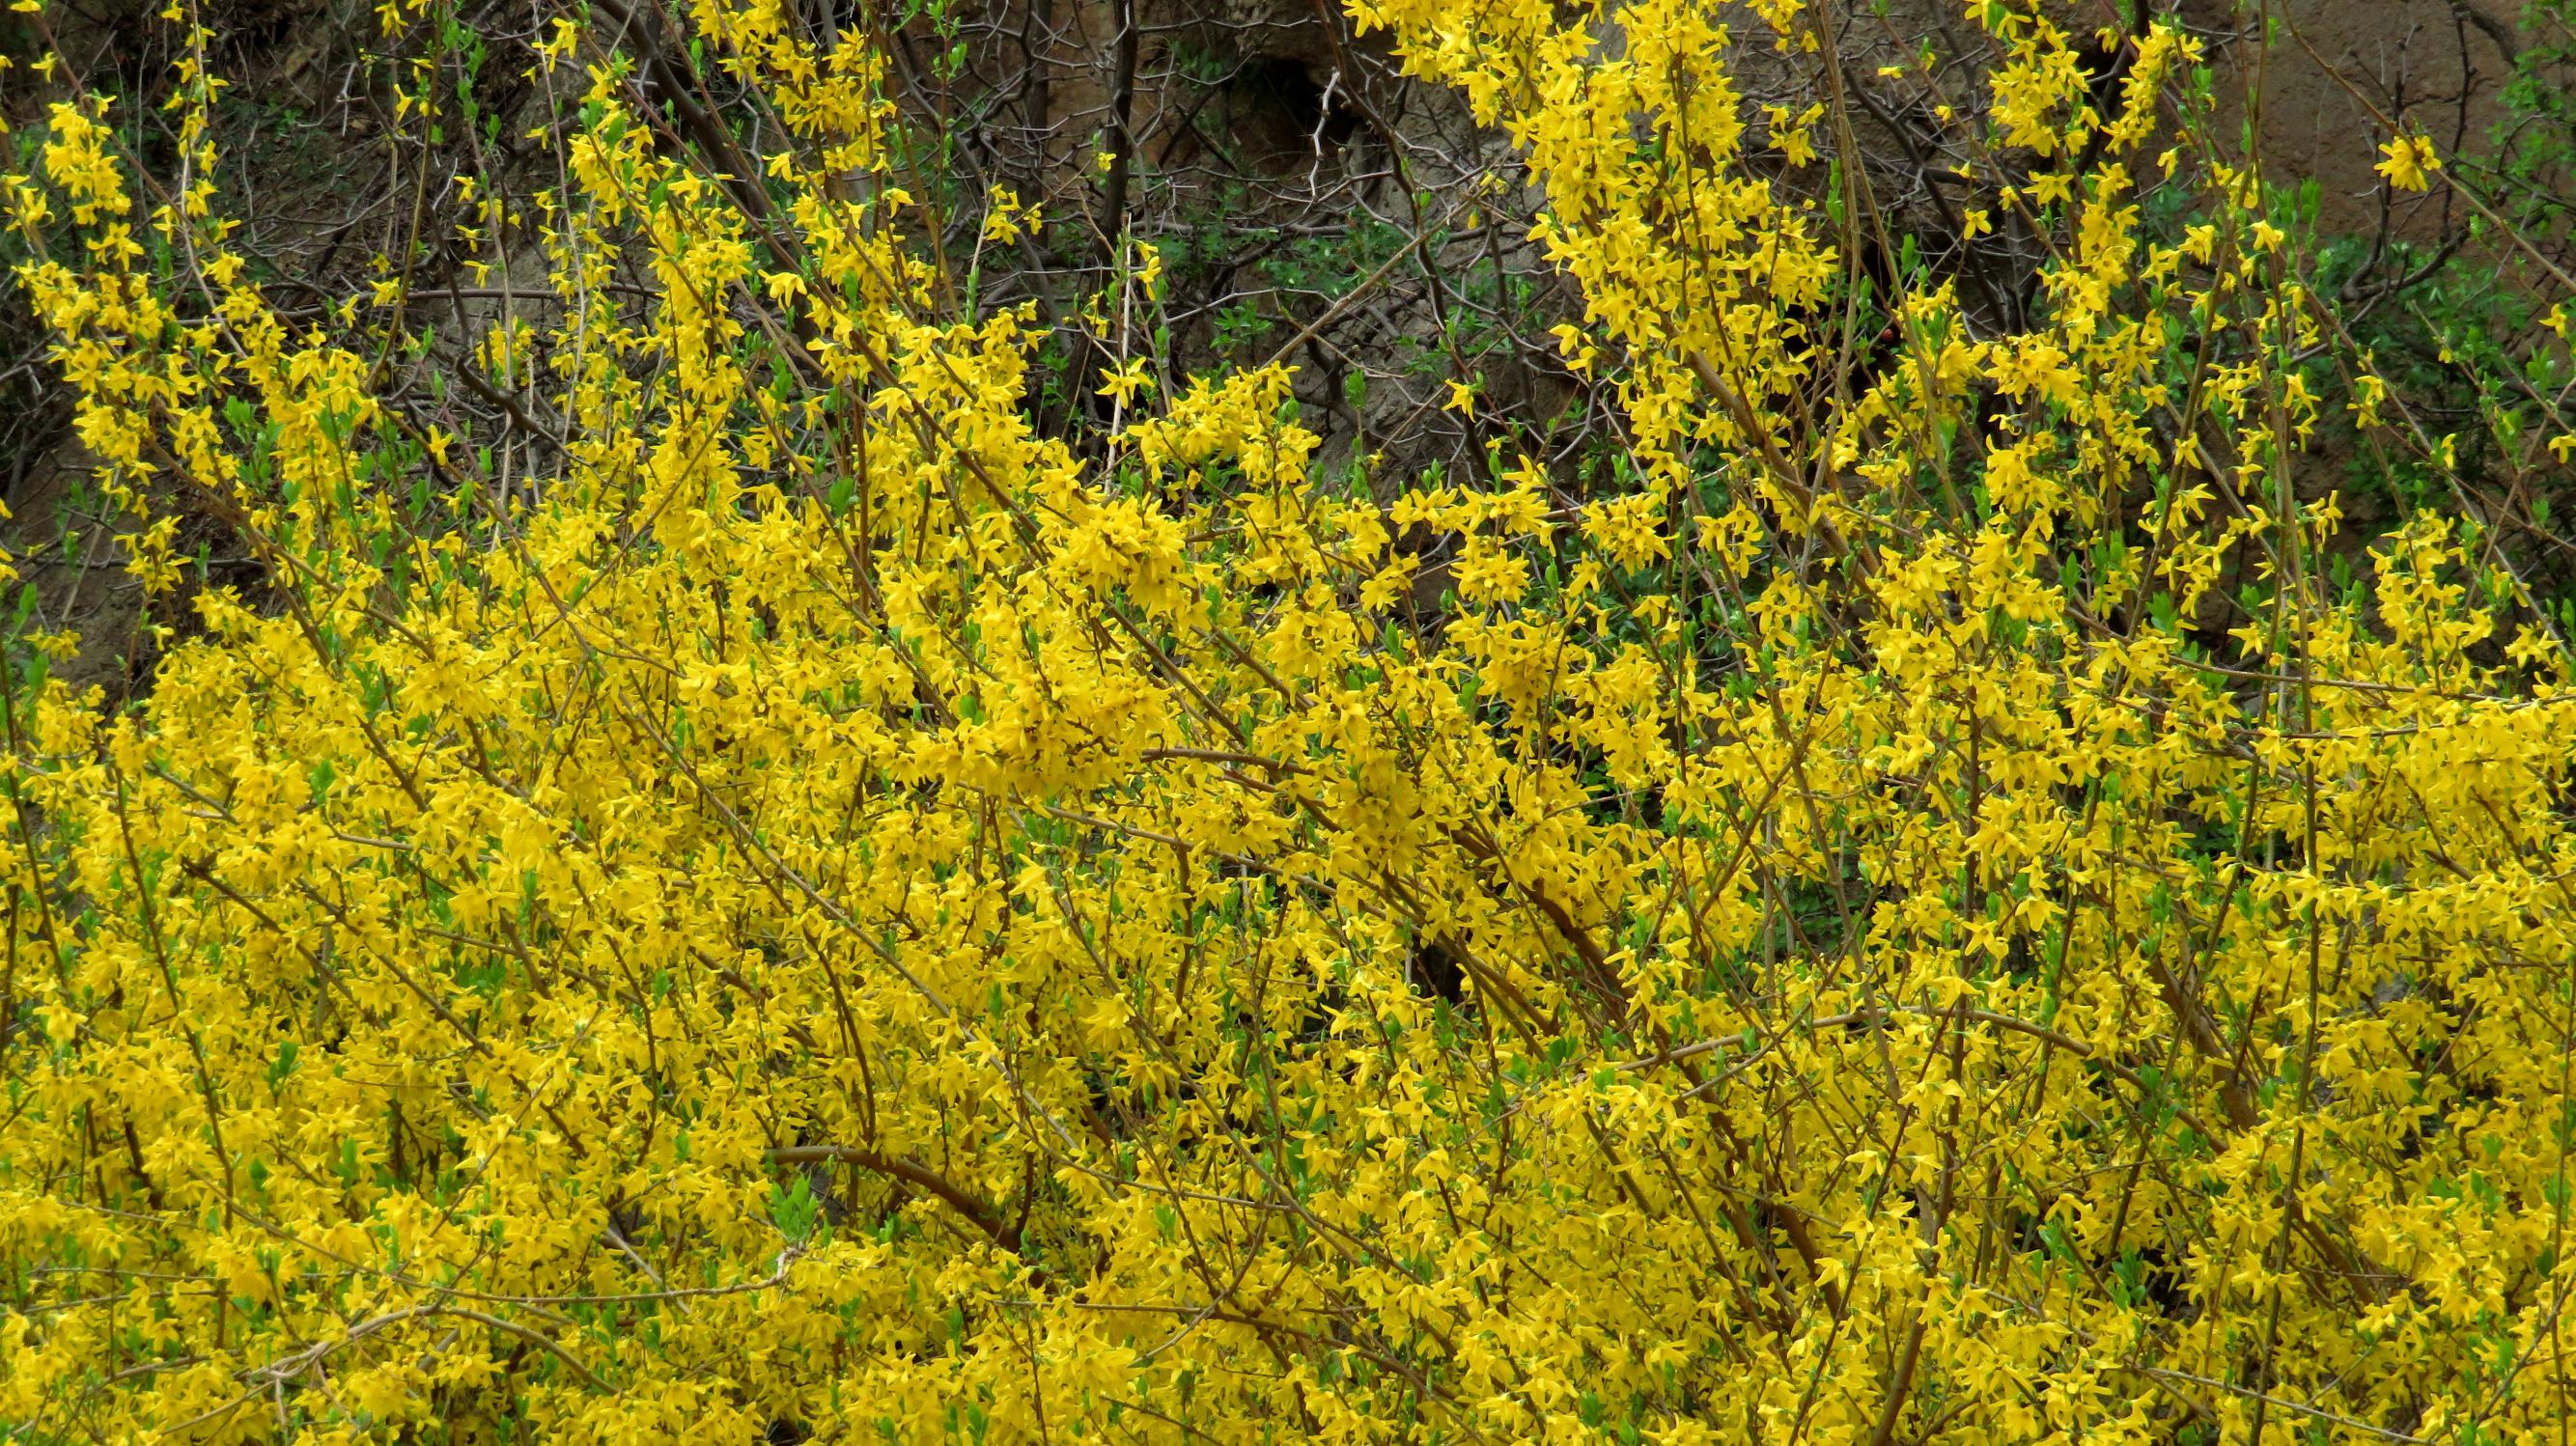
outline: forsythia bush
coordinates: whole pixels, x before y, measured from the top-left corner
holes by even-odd
[[[1325,475],[1279,367],[1191,379],[1139,355],[1106,375],[1118,419],[1093,447],[1027,421],[1035,313],[971,311],[916,231],[872,44],[812,45],[770,0],[694,0],[691,45],[774,121],[765,156],[679,129],[590,23],[562,22],[542,64],[566,98],[558,189],[490,226],[543,240],[549,295],[475,340],[512,420],[489,436],[441,420],[422,368],[346,341],[367,296],[290,320],[233,248],[205,120],[218,82],[191,60],[174,110],[179,190],[151,189],[97,101],[54,109],[36,174],[7,181],[35,300],[147,589],[181,577],[173,499],[220,514],[268,569],[263,591],[209,590],[139,704],[112,714],[46,675],[64,639],[21,636],[7,706],[7,966],[0,992],[0,1434],[16,1440],[1707,1441],[2559,1441],[2566,1424],[2576,899],[2567,653],[2472,528],[2418,517],[2355,557],[2331,497],[2290,485],[2341,351],[2264,177],[2209,144],[2195,41],[2156,25],[2106,96],[2089,88],[2068,14],[1978,2],[1995,171],[1961,177],[1969,224],[2063,237],[2016,331],[1975,328],[1950,279],[1915,268],[1863,325],[1860,244],[1889,221],[1837,180],[1811,195],[1750,164],[1740,69],[1833,44],[1796,1],[1362,0],[1355,15],[1519,146],[1590,315],[1558,337],[1623,403],[1618,465],[1584,493],[1499,438],[1486,476]],[[1446,540],[1454,604],[1431,626],[1403,619],[1427,538]],[[1839,99],[1792,126],[1821,186],[1853,135]],[[1155,260],[1132,246],[1098,313],[1152,308]],[[2140,219],[2140,177],[2177,175],[2192,204],[2166,235]]]

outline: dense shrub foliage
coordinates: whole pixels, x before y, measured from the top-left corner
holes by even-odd
[[[1767,115],[1737,88],[1754,66],[1837,67],[1834,28],[1797,3],[1360,2],[1355,17],[1519,148],[1547,250],[1585,299],[1556,342],[1617,398],[1620,433],[1580,477],[1555,468],[1456,379],[1486,465],[1421,476],[1319,458],[1282,364],[1183,376],[1155,348],[1161,257],[1123,237],[1094,297],[1096,424],[1036,424],[1034,306],[983,307],[910,171],[874,30],[819,41],[775,3],[705,0],[660,21],[602,2],[542,47],[552,190],[484,207],[472,378],[494,426],[448,406],[397,257],[374,292],[312,307],[232,249],[199,51],[165,115],[178,160],[145,176],[115,106],[66,100],[7,186],[32,298],[144,589],[165,596],[192,572],[178,517],[219,517],[262,581],[204,588],[137,701],[111,709],[47,676],[71,643],[21,626],[6,708],[7,956],[0,996],[0,1432],[19,1440],[1540,1441],[2558,1441],[2565,1425],[2576,849],[2565,644],[2478,527],[2428,513],[2361,547],[2299,460],[2323,427],[2438,469],[2453,443],[2421,432],[2312,288],[2297,201],[2217,140],[2197,41],[2161,19],[2103,40],[2059,7],[1983,2],[1952,206],[1962,235],[2011,230],[2049,255],[2001,328],[1859,188],[1845,91]],[[2563,342],[2528,354],[2530,455],[2568,450]],[[2394,189],[2455,184],[2413,133],[2378,137]],[[2532,247],[2513,281],[2562,330],[2566,280]],[[476,125],[471,97],[420,86],[417,124]],[[979,224],[995,255],[1037,222],[997,195]],[[1430,198],[1456,216],[1503,201],[1501,181]]]

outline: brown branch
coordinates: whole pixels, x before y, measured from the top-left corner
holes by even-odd
[[[996,1208],[923,1165],[861,1146],[828,1144],[784,1147],[770,1151],[770,1159],[777,1164],[849,1163],[901,1181],[940,1199],[1007,1251],[1017,1256],[1022,1248],[1021,1228],[1005,1220]]]

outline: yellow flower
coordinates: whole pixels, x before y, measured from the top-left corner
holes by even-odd
[[[1137,393],[1150,387],[1152,380],[1148,371],[1149,358],[1138,357],[1103,372],[1097,394],[1110,397],[1123,405],[1130,402]]]
[[[2420,135],[2394,137],[2382,147],[2382,158],[2374,168],[2397,189],[2420,192],[2428,189],[2430,174],[2441,170],[2441,163],[2429,139]]]
[[[1034,212],[1023,206],[1015,192],[1004,186],[994,186],[989,194],[982,236],[986,242],[1016,243],[1035,220]]]

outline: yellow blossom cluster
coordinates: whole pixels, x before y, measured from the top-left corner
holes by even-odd
[[[643,105],[606,0],[542,59],[584,98],[531,229],[552,267],[547,302],[474,340],[510,399],[504,432],[458,434],[343,336],[273,307],[205,183],[171,198],[137,187],[103,101],[56,107],[36,174],[0,186],[37,259],[21,269],[149,590],[175,582],[172,498],[221,516],[264,566],[263,588],[209,590],[137,705],[110,712],[46,672],[60,638],[13,638],[5,720],[7,955],[0,991],[0,1434],[31,1441],[1661,1442],[2550,1442],[2568,1419],[2568,1152],[2576,1121],[2576,841],[2566,652],[2465,527],[2415,517],[2339,572],[2337,506],[2291,482],[2322,405],[2293,359],[2326,344],[2259,175],[2195,139],[2184,31],[2153,27],[2108,102],[2087,87],[2059,6],[1980,0],[1964,12],[1991,48],[1992,213],[2061,241],[2016,329],[1980,328],[1942,275],[1882,296],[1887,363],[1854,380],[1864,191],[1801,194],[1749,163],[1739,48],[1829,67],[1834,28],[1796,0],[1361,0],[1353,13],[1520,146],[1589,313],[1558,339],[1619,389],[1624,455],[1590,491],[1502,449],[1489,477],[1385,484],[1326,475],[1281,368],[1167,381],[1136,357],[1110,373],[1115,432],[1087,450],[1030,422],[1034,311],[964,311],[908,220],[871,40],[818,48],[773,0],[695,0],[694,43],[776,117],[774,155]],[[1840,92],[1770,127],[1820,159],[1850,152]],[[2136,176],[2182,173],[2202,202],[2171,236],[2144,227]],[[1410,611],[1429,537],[1450,550],[1444,617]],[[182,153],[206,151],[207,81],[182,110]],[[997,200],[988,239],[1036,223]]]

